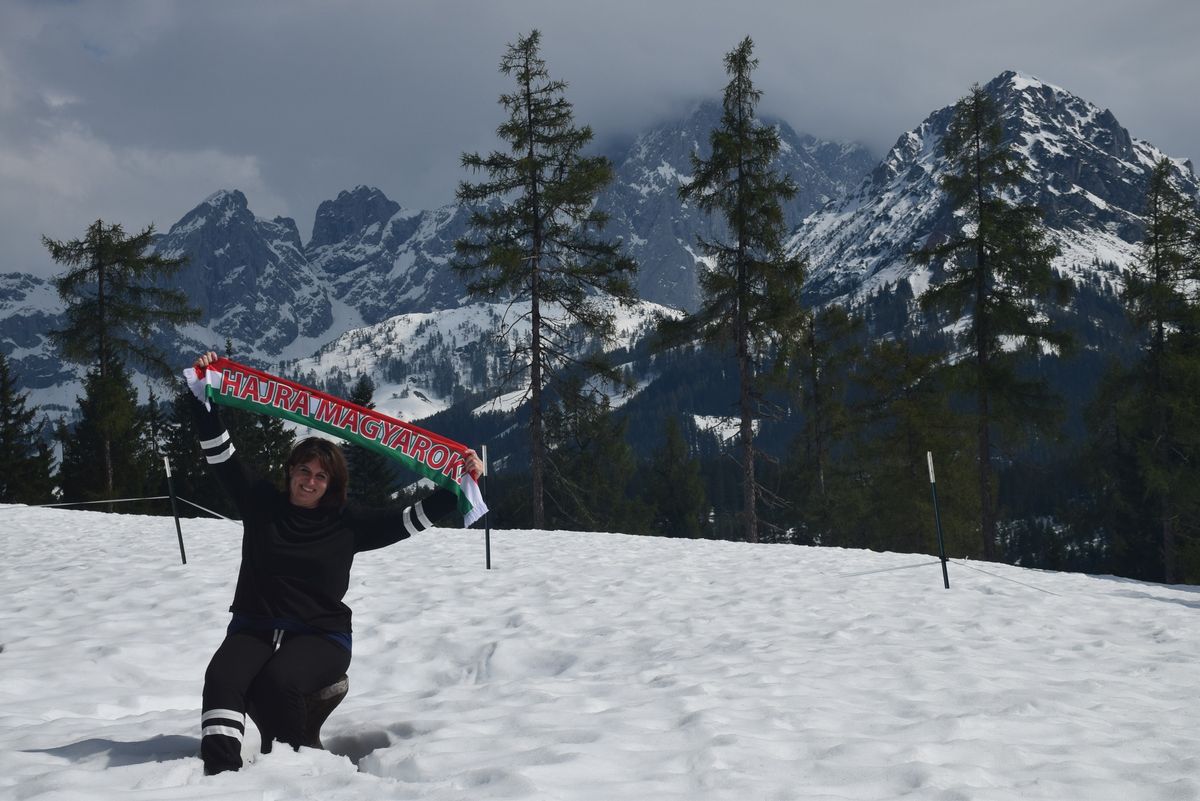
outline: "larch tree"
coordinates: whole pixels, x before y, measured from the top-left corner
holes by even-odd
[[[1051,266],[1057,251],[1041,227],[1041,211],[1034,205],[1015,203],[1009,196],[1019,183],[1023,169],[1011,144],[1004,140],[1001,118],[994,100],[976,84],[957,104],[941,147],[950,168],[941,181],[956,216],[957,228],[942,241],[931,242],[913,254],[916,261],[941,267],[935,285],[920,298],[925,309],[946,311],[966,321],[958,345],[962,357],[953,367],[960,389],[973,396],[982,555],[992,561],[998,553],[993,461],[998,428],[1011,432],[1028,425],[1045,426],[1055,419],[1056,406],[1042,381],[1021,376],[1018,359],[1023,355],[1040,355],[1046,348],[1062,350],[1069,344],[1069,336],[1053,327],[1043,309],[1046,302],[1066,303],[1070,284],[1056,276]]]
[[[98,381],[85,380],[85,386],[104,395],[110,401],[126,398],[127,365],[139,364],[155,375],[169,376],[172,372],[162,351],[153,344],[156,332],[200,319],[200,310],[188,306],[184,293],[162,286],[163,281],[176,273],[186,262],[150,252],[154,236],[153,225],[129,237],[120,224],[109,225],[97,219],[79,240],[58,241],[43,237],[43,242],[53,259],[68,269],[53,282],[66,307],[64,327],[51,332],[51,339],[66,360],[87,366],[89,375],[94,373]],[[105,403],[90,403],[106,491],[111,493],[115,485],[113,448],[122,446],[119,434],[133,410],[111,407]]]
[[[565,98],[566,82],[552,79],[540,54],[541,35],[536,29],[509,45],[498,70],[516,81],[514,91],[499,96],[506,116],[496,134],[508,147],[485,155],[464,153],[461,160],[463,168],[486,176],[485,181],[460,183],[456,198],[472,208],[469,232],[456,243],[455,267],[466,278],[471,296],[510,301],[516,314],[505,323],[511,327],[528,322],[529,336],[511,352],[515,375],[527,388],[533,526],[544,526],[548,450],[545,412],[557,393],[570,391],[570,376],[580,371],[614,381],[615,373],[588,343],[609,339],[614,331],[614,312],[604,295],[627,303],[633,300],[632,278],[637,264],[621,254],[619,243],[600,236],[608,217],[594,207],[597,195],[613,178],[613,167],[605,157],[584,154],[593,137],[591,127],[575,125],[572,104]]]
[[[1157,534],[1161,571],[1150,576],[1171,583],[1195,576],[1195,570],[1184,570],[1179,561],[1186,537],[1197,535],[1196,517],[1200,510],[1195,490],[1200,477],[1200,310],[1195,293],[1200,277],[1200,254],[1197,247],[1200,224],[1195,202],[1184,195],[1171,177],[1177,168],[1165,157],[1152,169],[1145,200],[1145,230],[1137,259],[1122,297],[1129,318],[1142,343],[1142,359],[1136,364],[1118,368],[1109,383],[1109,422],[1116,444],[1129,464],[1126,479],[1114,488],[1120,502],[1131,507]]]
[[[803,261],[784,254],[785,224],[782,203],[796,194],[796,184],[772,166],[781,145],[777,129],[761,123],[754,115],[762,94],[753,84],[752,75],[758,64],[749,36],[724,58],[730,80],[724,91],[721,124],[710,133],[711,152],[707,159],[692,155],[693,175],[679,190],[680,198],[711,214],[720,214],[727,226],[724,239],[698,238],[698,244],[712,264],[699,278],[702,300],[699,310],[683,319],[663,324],[666,343],[697,335],[710,344],[732,347],[737,361],[740,468],[742,479],[741,533],[745,541],[759,541],[757,502],[761,489],[756,478],[755,420],[759,417],[764,373],[761,363],[781,332],[795,330],[803,313],[798,299],[805,272]]]

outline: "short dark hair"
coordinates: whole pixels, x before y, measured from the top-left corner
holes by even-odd
[[[294,467],[316,459],[329,476],[326,492],[317,505],[328,508],[340,508],[346,504],[348,487],[348,468],[341,448],[328,440],[316,436],[306,438],[295,445],[285,465],[285,486],[290,492],[290,474]]]

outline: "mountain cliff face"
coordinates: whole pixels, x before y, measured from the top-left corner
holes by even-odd
[[[64,409],[71,398],[69,392],[53,393],[54,388],[67,385],[75,379],[75,372],[56,358],[48,339],[48,332],[63,324],[62,305],[53,284],[34,276],[21,273],[0,274],[0,341],[18,385],[29,391],[32,404],[43,405],[51,403]]]
[[[679,201],[678,189],[691,178],[693,153],[707,159],[711,152],[709,133],[720,124],[722,108],[719,102],[704,102],[687,117],[640,134],[624,156],[615,160],[616,180],[598,197],[597,206],[611,216],[607,234],[621,237],[628,253],[638,261],[637,293],[645,300],[691,311],[699,306],[698,273],[705,268],[697,243],[698,235],[710,240],[725,233],[722,220]],[[841,196],[869,170],[874,160],[860,145],[826,142],[794,131],[787,123],[767,120],[778,127],[782,146],[775,167],[791,176],[800,189],[795,198],[785,204],[785,219],[790,229],[832,199]]]
[[[321,336],[333,323],[332,307],[324,283],[306,259],[296,224],[289,218],[259,219],[250,212],[245,196],[240,191],[224,191],[214,194],[187,214],[156,242],[157,251],[169,257],[187,257],[188,263],[174,282],[203,313],[199,326],[218,336],[233,340],[238,352],[252,352],[275,356],[299,338]]]
[[[374,188],[359,186],[319,205],[312,239],[303,252],[334,298],[358,312],[365,324],[379,323],[392,315],[456,307],[465,295],[462,282],[449,267],[454,241],[466,232],[467,211],[455,205],[427,211],[407,211]]]
[[[1114,287],[1122,286],[1122,271],[1131,265],[1142,230],[1142,206],[1151,167],[1163,154],[1151,145],[1131,137],[1114,116],[1056,86],[1010,71],[1001,74],[984,87],[1000,108],[1005,138],[1018,152],[1027,169],[1015,199],[1036,204],[1043,212],[1046,229],[1061,251],[1054,267],[1079,282],[1100,277]],[[807,218],[788,244],[790,252],[806,254],[810,262],[810,291],[819,298],[832,299],[874,292],[906,280],[918,295],[933,277],[928,270],[913,263],[907,254],[959,225],[939,184],[947,168],[940,145],[954,110],[950,105],[933,113],[916,128],[902,135],[892,149],[851,194]],[[1189,162],[1178,162],[1180,184],[1194,196],[1199,188]]]

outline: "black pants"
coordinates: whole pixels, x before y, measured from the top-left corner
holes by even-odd
[[[240,754],[248,702],[253,703],[264,743],[278,740],[296,747],[302,745],[305,723],[305,696],[331,684],[345,674],[350,662],[350,652],[329,639],[319,635],[285,632],[277,646],[274,631],[241,631],[227,636],[212,658],[206,671],[203,696],[201,754],[207,774],[236,770],[243,766]]]

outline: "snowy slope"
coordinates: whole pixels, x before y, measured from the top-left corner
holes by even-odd
[[[328,752],[279,750],[258,758],[258,733],[248,724],[244,770],[206,779],[196,758],[203,670],[223,631],[236,573],[240,528],[225,521],[184,521],[190,564],[181,567],[171,519],[0,506],[5,531],[0,636],[0,799],[88,801],[454,799],[749,801],[753,799],[1045,801],[1200,798],[1200,724],[1192,709],[1200,647],[1200,596],[1192,589],[986,564],[986,573],[952,564],[949,592],[928,556],[561,532],[493,531],[493,571],[484,571],[480,531],[436,530],[357,560],[348,598],[358,629],[348,697],[323,728]]]
[[[477,303],[433,312],[398,315],[378,324],[354,329],[332,341],[311,357],[288,362],[280,367],[287,374],[309,382],[340,380],[349,387],[364,373],[377,385],[374,400],[377,409],[405,420],[421,420],[447,408],[467,394],[516,392],[519,388],[505,386],[502,381],[509,371],[510,353],[515,343],[527,341],[530,334],[529,304]],[[626,308],[608,298],[600,301],[614,312],[616,327],[615,339],[607,344],[607,350],[630,347],[651,331],[658,316],[678,314],[670,309],[643,301]],[[550,319],[557,319],[563,313],[551,305],[542,311]]]

